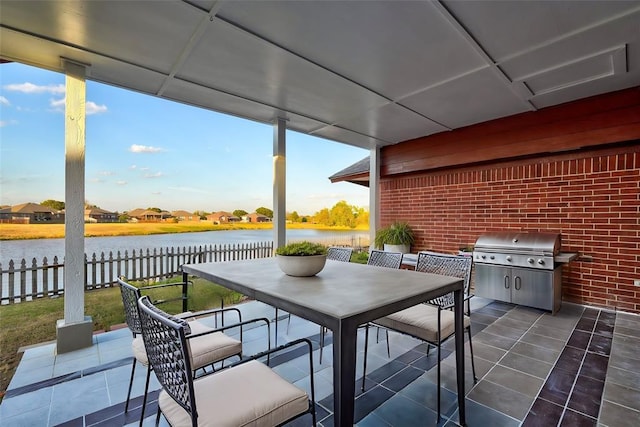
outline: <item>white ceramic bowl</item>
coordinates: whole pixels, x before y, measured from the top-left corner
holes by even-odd
[[[279,267],[286,274],[290,276],[303,277],[313,276],[318,273],[324,268],[326,261],[326,255],[302,256],[288,256],[276,255]]]

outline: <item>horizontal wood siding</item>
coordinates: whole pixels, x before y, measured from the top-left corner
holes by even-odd
[[[603,97],[599,112],[594,100],[557,107],[554,114],[543,111],[509,119],[439,136],[399,144],[391,151],[383,150],[383,164],[400,159],[408,152],[419,159],[401,161],[403,175],[385,175],[381,180],[381,222],[383,226],[395,220],[407,220],[415,229],[418,237],[412,251],[427,250],[455,252],[462,246],[473,245],[481,234],[491,231],[513,230],[558,232],[562,234],[563,252],[580,252],[579,259],[563,268],[563,300],[640,313],[640,288],[633,281],[640,279],[640,101],[638,89]],[[504,152],[506,146],[519,147],[530,146],[538,151],[544,151],[542,144],[551,140],[559,148],[557,153],[539,153],[524,157],[489,161],[490,157]],[[466,165],[430,168],[430,159],[434,146],[438,146],[438,158],[454,159]],[[541,117],[537,127],[532,118],[535,114]],[[416,154],[416,143],[421,147],[421,155]],[[611,102],[618,96],[620,105]],[[621,112],[619,121],[613,111]],[[459,153],[460,146],[469,148]],[[441,147],[445,139],[448,147]],[[580,125],[573,127],[572,120]]]
[[[381,175],[386,176],[471,164],[550,153],[569,151],[609,143],[636,139],[640,139],[640,87],[591,98],[541,110],[518,115],[427,137],[412,140],[382,148]]]

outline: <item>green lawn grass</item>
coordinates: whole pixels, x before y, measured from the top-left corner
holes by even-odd
[[[19,348],[56,340],[56,320],[64,318],[64,297],[58,298],[43,298],[39,300],[0,306],[0,399],[4,394],[23,354],[18,352]],[[118,286],[85,292],[85,314],[92,317],[95,331],[108,331],[115,325],[119,325],[125,323],[123,306]],[[189,310],[196,311],[219,307],[223,297],[225,306],[242,301],[242,295],[197,277],[189,287]],[[180,295],[181,287],[176,286],[143,292],[155,299],[169,299]],[[162,305],[162,309],[170,313],[182,312],[182,301],[173,301]],[[172,281],[180,281],[179,277]],[[142,283],[135,285],[146,285]]]

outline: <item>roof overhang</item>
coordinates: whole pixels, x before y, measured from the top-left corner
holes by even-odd
[[[288,129],[364,148],[382,146],[638,85],[640,81],[640,3],[624,1],[370,1],[294,2],[288,1],[234,2],[205,0],[117,1],[42,1],[2,0],[0,18],[0,58],[62,72],[64,58],[88,65],[88,79],[264,123],[272,123],[279,117],[286,118]]]

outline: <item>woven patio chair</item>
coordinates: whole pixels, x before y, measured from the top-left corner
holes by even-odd
[[[188,321],[193,336],[189,336],[192,360],[191,365],[194,371],[205,367],[212,366],[219,361],[224,365],[224,360],[236,356],[242,360],[242,326],[258,322],[264,322],[267,326],[268,347],[270,350],[270,325],[267,318],[259,318],[243,321],[241,313],[237,308],[228,308],[203,311],[195,313],[189,312],[181,313],[175,316]],[[147,398],[151,369],[143,341],[141,323],[137,301],[142,295],[142,290],[154,288],[173,286],[182,286],[184,283],[175,283],[138,288],[118,278],[125,314],[126,322],[133,335],[132,348],[134,356],[124,413],[128,412],[133,382],[137,363],[143,364],[147,369],[140,422],[142,426]],[[235,313],[238,317],[238,322],[224,326],[224,320],[221,328],[212,328],[198,321],[195,317],[210,316],[224,316],[225,313]],[[233,338],[223,333],[222,331],[236,327],[240,328],[240,340]],[[157,304],[165,301],[156,302]]]
[[[453,291],[442,296],[378,319],[370,323],[380,326],[417,338],[437,347],[437,408],[438,420],[440,420],[441,384],[441,346],[444,341],[455,334],[454,302]],[[415,271],[457,277],[464,280],[465,303],[471,297],[468,293],[471,274],[472,262],[472,257],[433,253],[431,252],[419,252]],[[470,310],[468,304],[464,318],[464,328],[468,332],[474,382],[477,382],[471,341],[470,318]],[[368,330],[365,336],[365,369],[363,373],[362,389],[364,392],[365,382],[368,335]],[[430,349],[428,345],[427,355]]]
[[[223,370],[194,379],[192,362],[194,358],[192,342],[189,337],[195,335],[190,323],[183,319],[168,315],[151,303],[148,297],[144,296],[138,302],[143,339],[149,361],[163,389],[158,398],[157,426],[162,413],[171,426],[203,425],[210,426],[277,426],[308,413],[312,413],[312,423],[316,425],[313,367],[311,342],[306,339],[297,340],[277,348],[249,357]],[[311,399],[308,394],[281,377],[258,360],[268,354],[303,344],[308,348]]]

